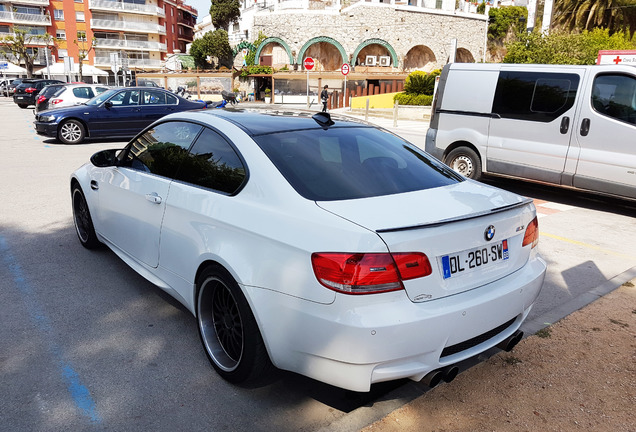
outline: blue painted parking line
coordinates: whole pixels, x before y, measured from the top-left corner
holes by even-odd
[[[83,416],[87,417],[91,423],[98,424],[102,423],[101,417],[87,387],[82,384],[79,376],[70,363],[64,359],[61,348],[54,342],[54,335],[57,333],[45,311],[41,308],[33,288],[27,280],[21,266],[12,253],[8,244],[4,237],[0,235],[0,256],[5,266],[11,274],[14,284],[24,303],[31,320],[43,335],[43,339],[49,342],[49,350],[56,362],[61,375],[76,406]]]

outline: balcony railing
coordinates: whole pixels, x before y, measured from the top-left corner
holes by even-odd
[[[149,50],[150,51],[160,51],[164,52],[167,51],[167,47],[165,43],[150,41],[124,40],[116,39],[112,39],[96,38],[96,48],[115,49]]]
[[[147,59],[121,59],[122,63],[130,68],[136,67],[137,68],[159,68],[163,65],[161,60]],[[94,62],[96,66],[110,66],[111,62],[110,57],[96,57]]]
[[[49,0],[0,0],[0,3],[9,3],[23,5],[28,5],[45,6],[49,6],[50,3]]]
[[[128,3],[118,1],[106,0],[89,0],[89,9],[94,10],[114,11],[152,15],[154,16],[165,17],[165,10],[154,5],[147,5]]]
[[[179,19],[178,20],[178,24],[193,28],[196,24],[196,21],[192,18],[181,18]]]
[[[166,33],[165,25],[161,25],[154,23],[148,23],[120,20],[114,20],[92,19],[91,18],[90,23],[92,29],[97,29],[114,30],[136,32],[144,32],[165,35]]]
[[[6,11],[0,11],[0,22],[7,22],[17,24],[36,25],[51,26],[51,19],[49,15],[31,14],[10,12]]]
[[[32,35],[26,34],[25,37],[25,45],[30,46],[48,46],[46,45],[52,46],[52,39],[51,37],[51,42],[47,43],[47,41],[35,37],[31,38],[28,37]],[[15,33],[11,32],[0,32],[0,38],[11,36],[15,36]]]

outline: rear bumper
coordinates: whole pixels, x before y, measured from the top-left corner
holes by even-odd
[[[338,295],[332,305],[321,305],[267,290],[245,286],[252,303],[259,307],[253,308],[273,363],[279,368],[293,371],[339,387],[355,391],[369,391],[372,383],[407,378],[419,381],[429,372],[474,356],[495,346],[517,330],[530,311],[540,291],[545,276],[546,266],[544,261],[537,256],[529,261],[522,269],[498,281],[463,293],[424,303],[412,303],[403,291],[369,296]],[[484,334],[508,322],[508,326],[478,344],[442,357],[442,350]]]

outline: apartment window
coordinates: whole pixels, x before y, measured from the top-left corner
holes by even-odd
[[[54,18],[57,22],[58,21],[64,20],[64,11],[61,9],[55,9],[54,12]]]
[[[175,27],[173,23],[172,25],[172,34],[176,33],[175,32]]]
[[[171,16],[174,16],[174,10],[176,9],[172,8],[171,9]]]
[[[86,32],[84,31],[78,31],[77,34],[77,41],[86,41]]]
[[[59,58],[63,58],[68,56],[68,51],[65,49],[58,49],[58,56]]]
[[[84,22],[85,20],[85,16],[84,12],[82,12],[76,11],[76,21],[79,22]]]
[[[83,3],[83,0],[74,0],[74,2],[79,3]]]
[[[66,40],[66,35],[65,30],[56,30],[56,38],[62,40]]]

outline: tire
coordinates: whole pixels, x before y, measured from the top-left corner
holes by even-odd
[[[229,382],[236,384],[259,381],[267,376],[273,369],[257,324],[248,303],[236,282],[226,270],[219,266],[211,266],[202,272],[197,281],[197,298],[196,313],[200,337],[208,358],[219,375]]]
[[[481,161],[476,152],[470,148],[466,147],[458,147],[453,150],[444,158],[444,162],[455,171],[464,176],[476,180],[480,180],[482,176]]]
[[[18,105],[21,109],[25,109],[28,108],[28,104],[18,104]]]
[[[78,184],[74,184],[71,189],[72,199],[73,220],[80,243],[87,249],[97,249],[101,244],[98,239],[94,229],[91,215],[85,197],[81,188]]]
[[[60,126],[58,132],[58,139],[66,144],[78,144],[82,142],[85,137],[85,129],[82,123],[76,120],[71,119],[63,122]]]

